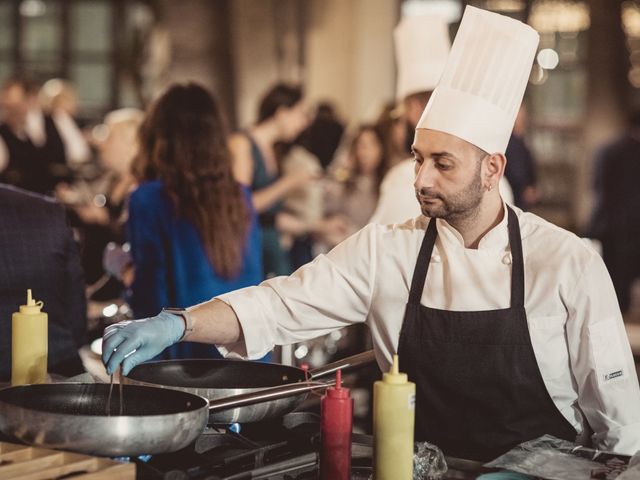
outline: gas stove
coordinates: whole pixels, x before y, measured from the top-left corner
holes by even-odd
[[[273,421],[237,426],[209,426],[192,445],[178,452],[151,456],[143,456],[130,460],[137,464],[137,478],[143,480],[185,480],[189,479],[224,480],[265,479],[281,480],[316,479],[318,474],[318,454],[320,443],[320,424],[318,415],[310,412],[293,412]],[[372,438],[366,435],[354,435],[353,478],[366,479],[371,476]]]
[[[136,479],[141,480],[231,480],[309,480],[318,478],[320,439],[320,417],[316,413],[307,411],[296,411],[274,420],[242,425],[211,425],[188,447],[177,452],[115,459],[124,462],[136,463]],[[352,480],[367,480],[372,478],[373,439],[371,435],[357,434],[352,435]],[[471,480],[481,472],[481,465],[475,462],[447,458],[449,470],[444,478],[448,480]],[[16,440],[0,434],[0,441],[16,442]]]

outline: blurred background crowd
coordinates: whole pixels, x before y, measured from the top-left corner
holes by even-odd
[[[466,3],[528,21],[542,36],[526,97],[507,151],[507,179],[513,203],[580,235],[597,241],[614,281],[621,306],[630,325],[640,318],[634,283],[640,273],[635,233],[640,231],[640,190],[636,184],[640,165],[640,65],[640,2],[615,0],[243,0],[0,0],[0,182],[53,197],[65,208],[79,251],[87,309],[86,327],[77,337],[80,345],[98,338],[106,324],[122,319],[155,315],[164,306],[186,307],[226,291],[256,284],[269,276],[288,274],[375,219],[381,185],[388,171],[409,158],[414,126],[428,99],[427,91],[397,96],[393,30],[402,19],[427,13],[443,17],[452,39]],[[316,365],[366,348],[366,335],[356,332],[336,332],[323,339],[282,349],[267,359]],[[217,356],[214,347],[179,344],[166,357]]]

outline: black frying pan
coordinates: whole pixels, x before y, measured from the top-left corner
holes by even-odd
[[[144,363],[135,367],[125,379],[125,383],[175,389],[201,396],[211,401],[219,400],[227,397],[255,392],[266,388],[312,380],[327,376],[339,369],[346,370],[364,366],[373,362],[375,358],[372,350],[306,372],[296,367],[239,360],[173,360]],[[237,422],[243,423],[254,422],[281,416],[297,407],[306,397],[306,392],[299,395],[221,411],[211,411],[209,423],[227,424]]]
[[[123,390],[123,415],[119,416],[119,385],[113,385],[110,415],[106,413],[110,384],[40,384],[11,387],[0,390],[0,431],[29,444],[102,456],[123,456],[160,453],[178,450],[190,444],[202,431],[206,424],[208,416],[208,402],[202,397],[174,390],[135,386],[126,386]]]

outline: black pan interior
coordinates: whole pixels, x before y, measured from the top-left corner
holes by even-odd
[[[304,370],[294,367],[274,364],[237,360],[192,359],[190,360],[172,360],[144,363],[137,366],[129,373],[128,377],[138,381],[155,384],[188,388],[208,388],[212,389],[243,388],[264,388],[292,383],[305,380]]]
[[[110,384],[41,384],[12,387],[0,390],[0,401],[13,405],[38,411],[56,414],[107,416],[107,400],[110,388]],[[123,416],[141,416],[174,414],[196,410],[207,405],[207,401],[200,397],[184,392],[174,390],[130,385],[123,385],[122,389],[123,397]],[[119,386],[114,383],[110,406],[110,416],[120,415]]]

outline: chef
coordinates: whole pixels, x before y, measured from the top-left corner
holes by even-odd
[[[396,93],[397,110],[402,112],[403,119],[411,133],[410,141],[413,141],[413,133],[426,105],[444,70],[451,46],[448,24],[441,16],[426,13],[418,15],[404,17],[395,28],[393,34],[397,72]],[[408,218],[414,217],[420,214],[419,205],[416,201],[412,186],[415,176],[414,169],[415,165],[407,149],[406,156],[386,173],[380,186],[378,203],[370,222],[384,224],[404,222]]]
[[[366,322],[370,328],[379,366],[386,371],[395,352],[400,355],[401,367],[417,385],[416,414],[416,440],[427,440],[441,447],[447,455],[479,460],[491,460],[521,442],[546,434],[628,455],[640,450],[640,389],[612,283],[600,256],[573,234],[503,202],[496,186],[504,174],[506,145],[525,89],[538,42],[537,32],[516,20],[468,6],[441,79],[417,126],[413,148],[415,159],[415,190],[423,215],[399,225],[367,227],[290,276],[271,279],[258,286],[236,291],[183,311],[164,312],[155,317],[112,326],[105,331],[103,360],[111,373],[122,363],[125,375],[135,364],[152,358],[166,346],[181,339],[213,343],[229,356],[258,359],[275,346],[303,341],[355,323]]]

